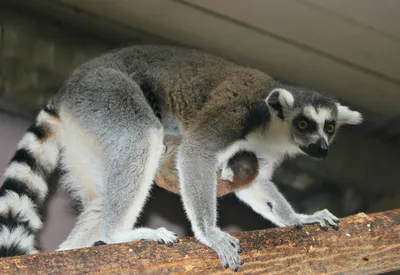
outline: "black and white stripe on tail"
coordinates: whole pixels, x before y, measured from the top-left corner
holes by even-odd
[[[0,257],[5,257],[37,253],[36,242],[36,236],[42,225],[42,221],[38,212],[39,208],[44,201],[48,193],[48,186],[46,180],[51,173],[57,166],[60,151],[59,138],[58,139],[60,123],[57,112],[50,102],[39,114],[36,119],[35,123],[31,125],[18,144],[18,148],[5,171],[4,176],[4,182],[0,189]]]

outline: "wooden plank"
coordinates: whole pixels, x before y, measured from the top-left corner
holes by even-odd
[[[334,230],[323,231],[316,225],[308,225],[299,230],[292,227],[275,228],[271,229],[237,233],[233,235],[240,239],[243,250],[241,257],[245,262],[238,271],[248,274],[376,274],[400,269],[400,209],[367,215],[362,213],[344,219],[340,222],[341,227],[338,231]],[[223,269],[215,254],[212,250],[197,242],[192,238],[184,238],[172,247],[149,241],[145,241],[101,246],[67,251],[39,253],[40,254],[0,259],[0,274],[28,274],[145,274],[227,274],[232,272],[228,269]]]

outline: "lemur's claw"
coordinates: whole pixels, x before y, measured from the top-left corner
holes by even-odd
[[[334,229],[338,230],[340,228],[339,227],[336,223],[339,219],[328,211],[327,209],[326,209],[315,212],[314,214],[309,215],[301,214],[297,214],[296,216],[296,220],[291,222],[291,224],[294,224],[298,229],[302,228],[298,225],[310,224],[319,223],[322,230],[327,231],[329,227],[325,226],[327,221]]]
[[[97,241],[92,245],[94,246],[98,246],[104,245],[108,244],[100,240],[98,241]]]

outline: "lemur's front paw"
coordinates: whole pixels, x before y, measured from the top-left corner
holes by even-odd
[[[221,172],[221,178],[222,180],[226,180],[232,182],[233,182],[233,177],[234,175],[232,169],[228,167],[224,168],[223,168]]]
[[[297,223],[293,224],[298,228],[305,224],[319,223],[322,229],[326,231],[328,228],[326,225],[325,221],[327,221],[334,229],[338,230],[339,228],[338,224],[336,224],[340,222],[340,219],[335,216],[326,209],[318,211],[311,215],[301,214],[296,214],[296,217]]]
[[[240,248],[239,240],[227,233],[222,231],[218,227],[208,231],[207,236],[200,238],[201,243],[202,242],[214,250],[217,254],[221,262],[221,265],[225,268],[229,267],[234,271],[238,271],[238,265],[243,265],[244,261],[240,259],[239,255],[242,251],[241,246]]]

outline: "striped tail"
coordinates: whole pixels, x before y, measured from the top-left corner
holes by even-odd
[[[0,258],[4,257],[38,253],[36,238],[37,234],[42,227],[42,222],[38,211],[46,198],[49,189],[46,180],[53,170],[57,167],[60,150],[60,120],[57,112],[50,102],[39,114],[36,119],[35,123],[31,125],[18,144],[18,148],[5,171],[4,176],[4,182],[0,189]]]

